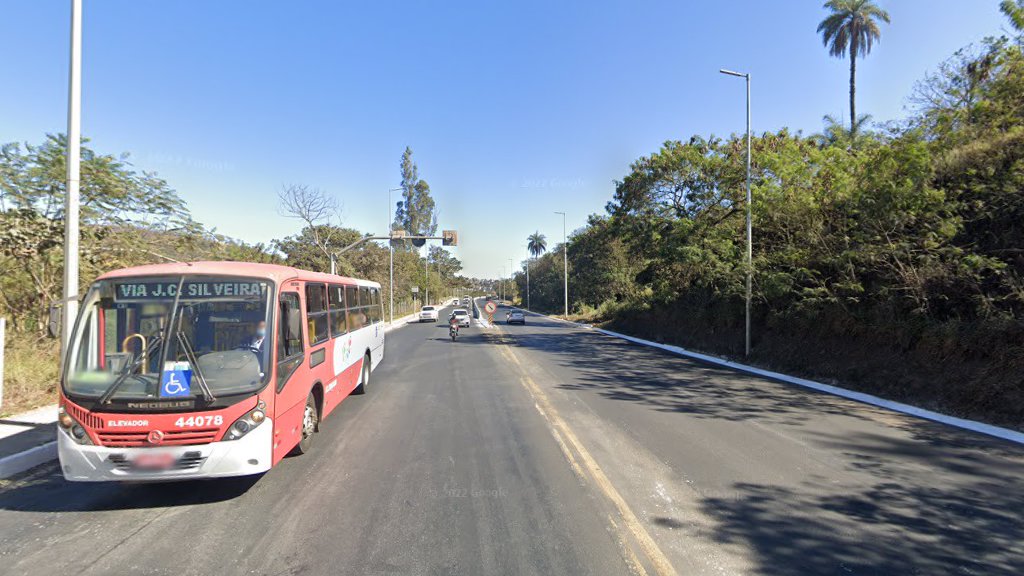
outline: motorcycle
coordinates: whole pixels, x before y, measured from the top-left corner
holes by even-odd
[[[449,330],[449,335],[452,341],[455,341],[458,334],[459,328],[457,323],[451,323]]]

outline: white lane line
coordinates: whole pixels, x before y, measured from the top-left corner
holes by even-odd
[[[676,576],[677,572],[634,512],[566,421],[562,418],[541,387],[532,379],[511,347],[506,344],[501,344],[500,351],[517,369],[522,384],[534,398],[536,408],[546,420],[560,447],[575,471],[586,470],[590,479],[618,511],[620,518],[650,562],[655,573],[659,576]],[[632,559],[627,558],[635,572],[642,573],[646,572],[640,563],[632,564]],[[574,458],[569,446],[579,455],[579,459]]]

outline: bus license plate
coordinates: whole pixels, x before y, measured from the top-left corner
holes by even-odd
[[[175,456],[170,453],[155,453],[151,454],[141,454],[133,460],[133,466],[138,469],[147,470],[165,470],[170,468],[175,464],[176,460]]]

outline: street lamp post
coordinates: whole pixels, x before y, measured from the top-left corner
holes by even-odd
[[[529,250],[529,245],[526,245],[527,250],[526,271],[526,286],[527,290],[526,309],[530,311],[530,281],[529,272],[532,255]]]
[[[508,259],[509,263],[509,289],[513,283],[514,279],[513,267],[512,264],[513,260],[514,259],[510,258]]]
[[[562,215],[563,223],[563,255],[564,277],[564,315],[567,320],[568,316],[568,292],[567,285],[568,287],[567,264],[567,241],[565,220],[566,216],[565,212],[556,212],[554,213]]]
[[[62,360],[71,339],[71,331],[78,311],[79,257],[79,218],[81,95],[81,68],[82,4],[81,0],[72,0],[68,110],[67,145],[67,179],[65,203],[64,285],[63,290],[64,308],[62,322]]]
[[[388,200],[388,220],[386,229],[389,237],[388,243],[389,251],[389,325],[393,325],[394,319],[393,315],[394,311],[394,262],[393,257],[394,251],[391,237],[393,233],[392,218],[392,199],[391,192],[396,191],[403,190],[403,188],[392,188],[388,190],[389,195]]]
[[[751,180],[751,78],[749,73],[742,73],[721,69],[719,73],[744,78],[746,83],[746,138],[747,142],[746,159],[746,281],[745,324],[745,355],[749,356],[751,349],[751,310],[752,288],[752,205]]]

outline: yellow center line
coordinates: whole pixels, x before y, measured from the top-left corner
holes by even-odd
[[[560,447],[575,471],[579,474],[581,466],[568,448],[569,444],[579,455],[580,461],[594,483],[616,508],[623,523],[633,536],[659,576],[675,576],[677,572],[621,495],[608,478],[596,461],[583,445],[570,427],[560,416],[543,391],[527,373],[512,349],[506,343],[501,343],[499,347],[502,352],[519,370],[521,382],[535,399],[535,405],[542,416],[547,420]],[[637,562],[634,567],[640,573],[645,574],[643,567]]]

